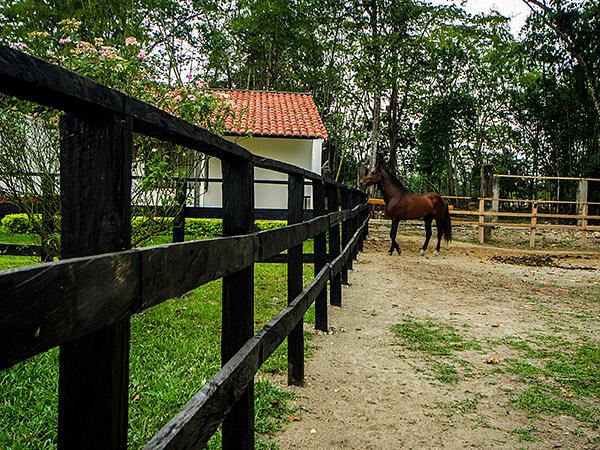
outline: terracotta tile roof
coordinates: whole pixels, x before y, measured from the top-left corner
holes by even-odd
[[[250,134],[256,136],[270,136],[308,138],[320,138],[327,139],[328,135],[312,97],[308,94],[261,91],[229,90],[217,90],[213,91],[227,96],[235,103],[235,116],[227,119],[226,126],[230,134]]]

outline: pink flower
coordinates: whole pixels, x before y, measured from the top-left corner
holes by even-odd
[[[11,41],[10,46],[16,49],[22,50],[27,48],[27,44],[20,42],[12,42]]]
[[[170,198],[173,199],[175,198],[175,193],[171,192],[169,195]]]
[[[187,80],[192,80],[193,76],[191,73],[188,73],[186,76]]]
[[[191,94],[186,97],[190,100],[196,100],[196,96],[195,96],[192,94]]]
[[[182,99],[181,95],[178,95],[173,98],[173,102],[177,103],[182,101]]]
[[[70,43],[71,41],[71,40],[70,36],[65,37],[67,38],[60,38],[58,42],[60,43],[58,44],[63,44]]]
[[[138,45],[138,43],[135,37],[127,37],[125,40],[125,45],[128,46],[134,46]]]
[[[205,82],[198,80],[197,80],[194,82],[196,86],[200,87],[204,87],[206,84]]]
[[[148,56],[147,55],[144,50],[140,50],[139,54],[138,55],[138,59],[142,60],[142,61],[146,60]]]
[[[158,150],[156,148],[152,148],[151,151],[152,153],[156,153]]]

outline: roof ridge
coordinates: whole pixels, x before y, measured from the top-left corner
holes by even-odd
[[[215,88],[207,88],[207,90],[212,91],[242,92],[257,93],[268,93],[283,94],[306,95],[312,97],[312,93],[308,92],[282,91],[272,90],[263,90],[241,89],[237,89]]]

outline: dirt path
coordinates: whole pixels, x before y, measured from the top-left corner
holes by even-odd
[[[600,260],[597,254],[579,254],[555,253],[551,259],[517,251],[484,248],[467,244],[455,243],[439,257],[418,255],[418,238],[408,237],[400,241],[404,255],[386,256],[387,241],[369,241],[350,274],[350,287],[344,287],[344,307],[330,309],[330,334],[314,333],[310,343],[318,349],[306,364],[306,387],[290,388],[297,396],[294,404],[299,410],[301,419],[292,423],[274,439],[282,449],[433,449],[600,448],[597,424],[579,420],[564,414],[531,416],[531,412],[514,406],[510,399],[529,386],[506,369],[506,362],[523,355],[510,342],[532,336],[560,336],[573,342],[586,341],[598,346],[600,310],[597,287],[600,282]],[[435,355],[403,346],[391,328],[397,324],[425,324],[453,330],[477,347],[445,355]],[[581,399],[585,407],[600,414],[598,398]],[[535,264],[537,262],[560,267],[528,267],[514,262]],[[575,400],[569,390],[564,398]]]

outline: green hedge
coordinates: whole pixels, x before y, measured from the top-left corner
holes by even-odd
[[[23,234],[31,234],[36,232],[27,214],[10,214],[3,217],[0,223],[5,230],[12,233]]]
[[[214,237],[218,237],[222,236],[222,219],[209,219],[187,218],[185,226],[185,233],[199,238]],[[35,233],[34,228],[26,214],[12,214],[4,217],[0,222],[6,231],[21,234],[26,234]],[[143,217],[134,217],[132,220],[132,234],[140,236],[151,234],[154,224]],[[286,225],[286,221],[255,221],[255,230],[262,231],[282,227]],[[167,234],[172,226],[172,218],[167,218],[164,222],[167,229],[162,232]]]

